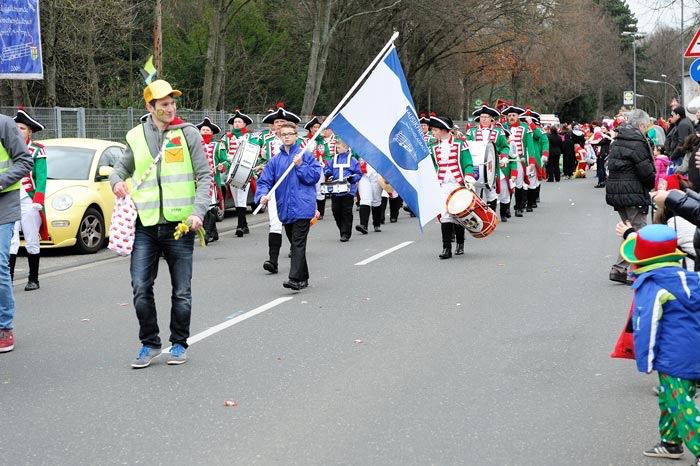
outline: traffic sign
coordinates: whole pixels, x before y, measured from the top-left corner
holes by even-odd
[[[700,83],[700,58],[695,60],[694,60],[690,66],[689,70],[689,74],[692,79],[697,82]]]
[[[700,57],[700,28],[695,33],[693,37],[684,54],[684,57],[687,58]]]
[[[634,103],[634,92],[632,91],[624,91],[623,94],[623,105],[633,105]]]

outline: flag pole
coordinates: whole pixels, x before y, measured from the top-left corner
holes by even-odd
[[[354,84],[329,115],[325,119],[315,134],[321,134],[328,126],[337,113],[340,111],[347,101],[361,84],[369,73],[374,70],[379,61],[382,60],[400,34],[395,30],[390,39]],[[273,187],[268,191],[267,196],[271,196],[295,165],[292,162],[283,173]],[[315,141],[311,140],[303,151],[312,150],[311,146],[315,147]],[[262,209],[262,203],[253,211],[252,215],[256,215]]]

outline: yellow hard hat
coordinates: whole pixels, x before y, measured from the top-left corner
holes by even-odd
[[[171,85],[167,81],[163,80],[156,80],[151,83],[144,89],[143,93],[145,102],[149,103],[154,100],[158,100],[167,96],[177,97],[182,95],[182,92],[176,89],[173,89]]]

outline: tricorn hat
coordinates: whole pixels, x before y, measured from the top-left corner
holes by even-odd
[[[429,122],[429,126],[431,127],[443,129],[448,131],[452,130],[454,125],[452,120],[448,117],[444,116],[431,116]]]
[[[475,117],[476,120],[482,114],[487,114],[494,118],[499,118],[497,117],[501,114],[495,109],[490,107],[486,104],[482,104],[482,106],[471,114]]]
[[[292,112],[285,110],[283,102],[277,102],[276,106],[277,108],[271,111],[263,118],[262,123],[274,123],[275,120],[279,119],[283,119],[292,123],[297,124],[301,121],[301,118]]]
[[[18,123],[24,124],[31,129],[33,133],[41,131],[44,129],[44,126],[36,120],[34,119],[27,113],[23,110],[19,109],[17,113],[14,118],[15,122]]]
[[[253,122],[252,118],[247,115],[242,113],[237,107],[227,121],[227,124],[231,125],[233,124],[235,119],[239,118],[245,122],[246,126],[252,124]]]
[[[304,129],[305,129],[309,131],[315,124],[317,124],[321,125],[322,121],[317,116],[313,116],[306,124],[305,122]]]
[[[198,124],[196,126],[199,130],[203,127],[208,127],[212,130],[213,134],[217,134],[221,131],[220,127],[213,123],[208,116],[205,116],[203,120]]]

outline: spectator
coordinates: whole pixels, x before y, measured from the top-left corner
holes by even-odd
[[[674,137],[675,141],[673,143],[672,152],[667,152],[672,162],[676,165],[680,165],[684,154],[682,147],[685,142],[687,137],[695,133],[693,124],[686,115],[685,110],[682,106],[677,106],[672,111],[671,115],[672,121],[674,121],[677,129]]]
[[[628,120],[617,128],[617,136],[611,145],[608,160],[608,178],[606,182],[606,202],[616,210],[623,222],[629,221],[633,228],[638,231],[647,224],[648,209],[651,204],[649,193],[654,187],[655,179],[655,171],[652,148],[645,135],[649,120],[649,116],[644,111],[637,109],[629,113]],[[628,283],[627,271],[628,265],[620,254],[611,269],[609,276],[610,280],[622,283]]]
[[[562,154],[563,141],[559,135],[556,125],[552,125],[550,128],[547,136],[549,141],[549,157],[547,163],[547,167],[548,181],[550,182],[554,181],[559,182],[561,177],[560,168],[560,158]]]

